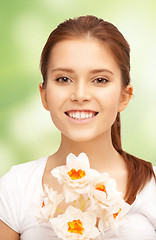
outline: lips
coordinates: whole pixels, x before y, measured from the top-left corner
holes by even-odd
[[[91,118],[97,115],[99,113],[91,110],[72,110],[70,111],[65,112],[65,114],[74,119],[82,120],[85,119]]]

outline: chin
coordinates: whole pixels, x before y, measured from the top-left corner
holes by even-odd
[[[76,134],[77,133],[73,134],[75,133],[71,134],[64,134],[66,137],[72,141],[80,143],[78,142],[88,142],[93,140],[97,138],[98,136],[97,134],[93,134],[89,132],[86,133],[86,135],[84,131],[82,134],[81,130],[80,132]]]
[[[85,137],[87,138],[78,137],[80,138],[70,138],[70,140],[71,140],[78,143],[87,142],[92,141],[90,140],[94,140],[90,138]]]

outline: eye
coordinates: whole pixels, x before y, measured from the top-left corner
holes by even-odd
[[[108,79],[103,77],[100,77],[93,80],[94,83],[102,85],[103,84],[105,84],[110,81]]]
[[[56,82],[60,83],[64,83],[62,84],[67,83],[73,82],[67,77],[61,76],[63,77],[56,78]]]

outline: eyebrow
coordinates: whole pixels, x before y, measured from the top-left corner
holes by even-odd
[[[94,73],[105,72],[109,73],[113,75],[113,72],[111,70],[107,69],[94,69],[89,72],[93,74]],[[74,73],[74,70],[69,68],[55,68],[57,69],[53,69],[52,72],[59,71],[63,71],[71,73]]]

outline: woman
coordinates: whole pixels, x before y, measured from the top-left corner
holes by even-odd
[[[22,240],[35,239],[58,239],[50,225],[44,224],[39,226],[35,217],[32,206],[37,200],[42,193],[44,184],[46,184],[59,192],[61,191],[60,187],[51,173],[52,169],[65,164],[65,160],[68,154],[72,152],[77,156],[80,152],[85,152],[90,160],[91,168],[98,170],[100,172],[108,172],[110,176],[116,180],[118,190],[123,193],[125,201],[131,205],[130,211],[127,213],[128,221],[123,227],[118,237],[109,229],[100,239],[156,239],[156,190],[154,170],[151,163],[145,161],[137,158],[123,151],[121,144],[120,131],[120,114],[127,106],[133,94],[133,88],[130,82],[130,58],[129,54],[130,50],[127,42],[115,26],[101,19],[91,16],[85,16],[74,19],[70,19],[62,23],[51,33],[43,50],[41,58],[41,71],[43,78],[43,83],[40,83],[39,87],[44,108],[50,112],[52,120],[61,133],[61,143],[57,152],[50,156],[34,161],[13,167],[1,180],[0,211],[0,239],[7,240],[15,240],[21,238]]]

